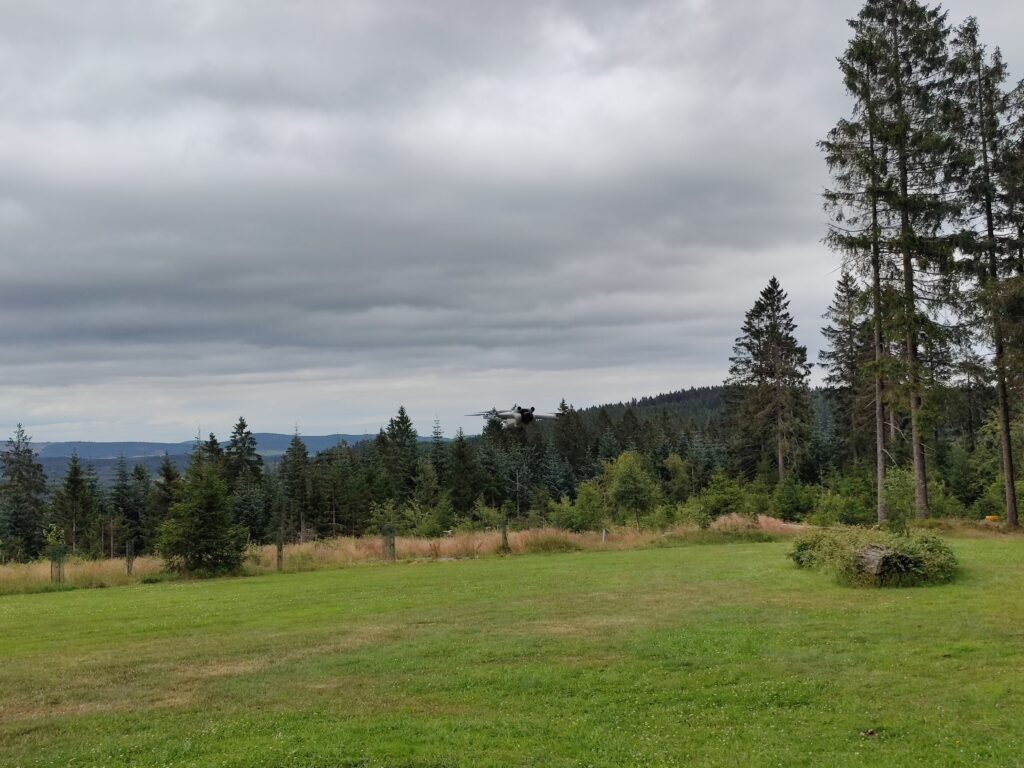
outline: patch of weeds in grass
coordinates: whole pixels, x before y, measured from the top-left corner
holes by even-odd
[[[705,545],[738,543],[766,543],[780,541],[779,537],[765,531],[757,529],[695,529],[697,530],[680,531],[669,534],[664,537],[664,544],[669,545],[694,544]]]
[[[545,536],[528,539],[523,544],[523,548],[525,552],[533,554],[542,553],[560,553],[581,551],[582,547],[577,542],[567,538],[556,536]]]
[[[180,577],[176,574],[164,571],[145,575],[140,580],[142,584],[156,584],[179,580]]]

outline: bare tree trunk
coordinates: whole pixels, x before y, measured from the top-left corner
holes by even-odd
[[[929,516],[928,481],[921,423],[922,398],[917,339],[915,272],[910,246],[911,227],[907,200],[908,194],[908,176],[905,152],[901,147],[900,160],[900,180],[902,201],[901,222],[901,247],[903,258],[904,296],[904,308],[906,328],[905,345],[905,358],[909,391],[911,422],[911,439],[915,486],[915,506],[917,518],[922,519]]]
[[[882,373],[883,349],[880,267],[880,258],[877,253],[872,255],[872,287],[875,367],[874,376],[876,491],[877,521],[882,524],[887,518],[887,508],[885,492],[886,475],[884,386]],[[873,247],[877,252],[877,242]]]
[[[928,482],[921,424],[921,414],[922,402],[920,392],[920,381],[916,334],[916,322],[908,320],[906,359],[910,392],[911,426],[912,453],[915,481],[915,506],[917,519],[927,518],[929,514]],[[904,279],[909,292],[906,300],[908,312],[913,312],[916,307],[913,291],[913,275],[912,266]],[[904,270],[908,269],[909,256],[904,257]]]
[[[784,450],[783,425],[783,417],[780,409],[777,418],[777,435],[776,437],[777,467],[779,482],[783,482],[786,472]]]
[[[1008,526],[1019,527],[1015,480],[1015,468],[1013,456],[1010,411],[1005,353],[1005,332],[1000,309],[989,296],[989,310],[992,314],[997,396],[997,416],[999,423],[1006,510]],[[986,185],[985,200],[986,228],[989,263],[989,278],[993,285],[998,285],[999,271],[992,189],[990,185]],[[982,96],[984,79],[980,58],[977,63],[977,73],[979,124],[988,125],[986,101]],[[980,143],[981,154],[986,181],[991,181],[991,167],[989,152],[988,136],[982,135]]]
[[[884,356],[883,335],[883,315],[881,281],[881,253],[878,204],[878,182],[876,166],[876,145],[874,131],[874,112],[870,81],[867,95],[869,107],[869,145],[873,167],[871,177],[872,234],[871,239],[872,304],[873,324],[873,349],[875,365],[874,378],[876,489],[876,507],[878,523],[884,523],[887,518],[887,508],[885,492],[886,471],[884,386],[882,368]]]
[[[912,227],[910,217],[908,154],[907,138],[904,133],[898,137],[896,145],[899,175],[900,213],[900,249],[902,254],[904,286],[904,304],[906,331],[906,344],[905,357],[909,387],[911,420],[911,441],[915,482],[915,498],[916,516],[920,519],[929,515],[928,484],[921,423],[921,382],[918,357],[915,271],[911,246]],[[897,69],[895,101],[899,104],[899,116],[908,120],[903,92],[902,69]],[[904,50],[899,35],[899,28],[893,19],[892,24],[893,46],[898,51]]]
[[[283,570],[284,560],[284,521],[282,516],[279,522],[278,533],[276,544],[276,568],[279,572]]]
[[[1007,522],[1010,527],[1019,527],[1019,522],[1015,478],[1015,466],[1013,453],[1005,355],[1002,324],[997,315],[995,350],[997,374],[998,416],[1000,427],[1001,446],[1005,491]]]

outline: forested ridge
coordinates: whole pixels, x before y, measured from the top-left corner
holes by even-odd
[[[836,88],[845,88],[850,107],[819,145],[832,179],[822,201],[831,225],[822,236],[843,265],[832,301],[819,318],[799,318],[801,323],[820,323],[827,348],[812,362],[798,340],[786,290],[766,267],[766,285],[742,320],[722,386],[694,388],[579,411],[563,400],[555,423],[507,430],[491,422],[477,439],[459,432],[447,440],[441,424],[423,441],[402,407],[373,440],[311,452],[298,432],[275,463],[265,462],[245,419],[239,419],[225,444],[212,435],[195,445],[186,468],[166,457],[155,471],[120,460],[108,487],[75,455],[61,478],[47,478],[28,437],[20,425],[3,453],[0,492],[0,551],[5,559],[31,559],[55,548],[90,557],[160,552],[176,566],[207,571],[233,567],[247,542],[306,541],[320,537],[388,532],[438,537],[456,529],[548,525],[580,530],[616,525],[663,527],[681,522],[705,525],[719,514],[771,514],[788,520],[905,526],[908,519],[934,516],[995,517],[1015,528],[1024,424],[1019,408],[1024,350],[1024,84],[1013,85],[999,50],[986,48],[977,19],[953,23],[940,7],[911,0],[868,0],[851,24],[850,44],[840,57]],[[810,387],[811,365],[819,365],[825,387]]]

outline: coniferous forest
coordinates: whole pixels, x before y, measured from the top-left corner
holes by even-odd
[[[850,43],[837,62],[836,89],[845,89],[849,107],[819,144],[832,181],[824,192],[823,264],[841,262],[833,299],[818,318],[792,316],[785,287],[766,270],[765,286],[741,321],[733,349],[721,351],[727,376],[720,387],[693,389],[580,410],[563,400],[557,422],[515,430],[488,423],[481,436],[446,436],[439,423],[423,441],[402,407],[373,440],[310,454],[298,432],[279,462],[263,461],[246,420],[240,418],[227,438],[198,441],[186,468],[167,458],[156,473],[120,460],[112,483],[101,483],[89,465],[73,457],[63,477],[46,477],[26,433],[19,425],[2,455],[0,494],[0,555],[5,560],[32,560],[57,550],[92,559],[160,553],[177,569],[216,572],[236,568],[248,543],[279,543],[390,532],[436,538],[454,530],[548,525],[580,531],[615,525],[662,528],[682,522],[704,526],[721,514],[771,515],[785,520],[904,527],[914,518],[991,518],[1016,528],[1024,438],[1021,403],[1024,339],[1024,84],[1014,84],[999,50],[988,46],[979,19],[952,20],[939,7],[912,0],[868,0],[850,26]],[[826,345],[816,361],[798,341],[798,324],[821,328]]]

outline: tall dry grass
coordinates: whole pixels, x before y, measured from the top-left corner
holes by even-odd
[[[149,556],[135,558],[132,576],[127,575],[125,559],[89,560],[72,557],[65,562],[63,583],[52,584],[50,562],[0,565],[0,595],[65,589],[122,586],[171,576],[163,573],[163,563],[159,558]],[[562,551],[628,550],[708,539],[696,528],[680,526],[666,531],[637,530],[632,528],[609,529],[605,535],[600,532],[576,533],[554,528],[542,528],[508,532],[511,554]],[[366,563],[385,562],[384,544],[380,537],[340,537],[285,545],[284,550],[284,570],[290,572],[340,568]],[[464,559],[498,554],[501,546],[500,531],[458,533],[449,537],[431,539],[400,537],[396,539],[396,557],[399,561]],[[762,516],[756,522],[736,515],[716,521],[712,528],[723,533],[758,531],[776,536],[789,536],[800,532],[803,527]],[[260,575],[276,571],[276,549],[273,544],[251,548],[243,567],[245,575]]]
[[[127,572],[126,561],[122,558],[95,560],[72,557],[64,562],[64,578],[60,584],[51,581],[51,563],[45,560],[28,563],[8,564],[0,566],[0,594],[22,593],[77,588],[94,588],[125,585],[139,583],[143,578],[161,573],[162,561],[155,557],[135,557],[131,577]]]

